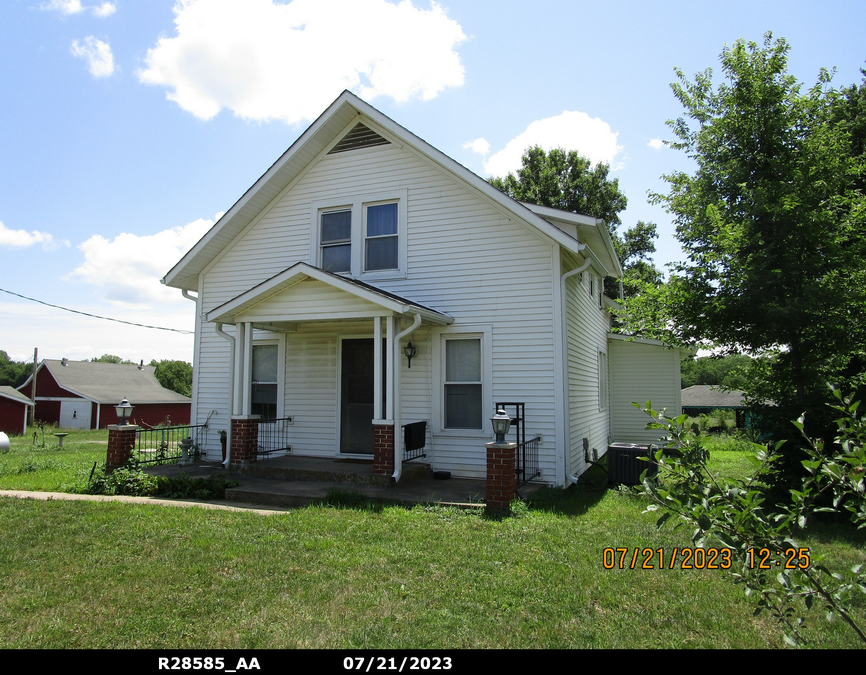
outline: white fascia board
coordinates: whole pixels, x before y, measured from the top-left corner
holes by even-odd
[[[537,205],[526,202],[518,202],[523,206],[533,212],[543,217],[562,221],[569,224],[589,226],[597,226],[598,222],[596,218],[549,207]]]
[[[519,202],[533,212],[547,219],[559,221],[571,225],[576,228],[585,227],[593,227],[600,239],[602,246],[610,259],[611,265],[604,265],[594,250],[593,257],[601,265],[606,276],[621,277],[622,271],[605,222],[601,219],[596,218],[552,208],[532,204],[524,202]],[[581,248],[589,244],[582,243]],[[578,239],[580,239],[578,229]]]
[[[625,342],[632,342],[640,344],[644,344],[663,347],[667,349],[676,349],[671,347],[658,340],[645,338],[636,337],[620,334],[612,333],[608,333],[608,340],[615,340]]]

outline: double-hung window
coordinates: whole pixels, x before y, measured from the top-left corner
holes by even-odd
[[[320,217],[321,231],[320,235],[321,253],[321,268],[327,271],[337,273],[346,273],[351,271],[352,210],[348,209],[329,211],[323,211]]]
[[[313,209],[314,234],[311,252],[311,263],[329,272],[348,275],[358,278],[403,278],[406,274],[406,189],[400,189],[388,194],[363,196],[337,202],[317,202],[312,205]]]
[[[252,388],[251,413],[260,415],[262,419],[276,419],[277,413],[278,378],[279,349],[278,344],[254,344],[252,354]]]
[[[398,202],[382,204],[365,205],[365,253],[364,272],[399,269],[398,233]]]
[[[444,427],[452,429],[482,429],[483,424],[482,413],[483,390],[482,381],[482,340],[478,338],[461,339],[445,339],[444,417]]]

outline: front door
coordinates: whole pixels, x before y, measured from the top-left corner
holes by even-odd
[[[373,388],[374,384],[373,347],[373,339],[347,339],[342,341],[340,451],[344,453],[361,454],[373,454]]]

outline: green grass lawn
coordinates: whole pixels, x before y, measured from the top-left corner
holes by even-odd
[[[32,436],[13,436],[10,440],[10,452],[0,455],[0,489],[70,492],[76,492],[85,485],[94,463],[103,464],[106,460],[108,430],[84,431],[69,431],[60,449],[54,430],[46,429],[44,435],[40,434],[35,444]]]
[[[474,512],[428,507],[406,508],[357,500],[354,507],[329,503],[273,515],[112,503],[0,500],[0,648],[48,647],[207,648],[759,648],[784,646],[782,633],[768,615],[753,616],[754,606],[721,570],[603,569],[601,552],[607,547],[669,549],[689,545],[688,531],[655,528],[656,514],[644,514],[645,498],[632,489],[607,490],[602,477],[589,473],[570,491],[547,490],[513,517],[496,521]],[[802,543],[839,560],[866,562],[864,539],[843,528],[821,528]],[[841,623],[828,624],[816,609],[806,633],[818,647],[859,647],[851,630]],[[714,452],[726,472],[746,470],[745,452]],[[856,611],[866,617],[866,604],[858,600]]]

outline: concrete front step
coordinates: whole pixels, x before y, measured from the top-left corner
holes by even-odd
[[[302,458],[292,458],[288,461],[262,461],[245,468],[242,473],[248,476],[276,481],[286,481],[316,483],[326,483],[336,485],[347,485],[389,487],[392,483],[392,476],[373,473],[372,462],[343,463]],[[414,463],[403,464],[401,483],[410,483],[426,478],[429,473],[429,465]]]

